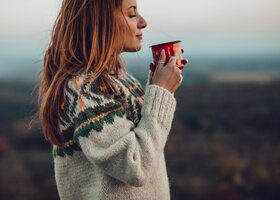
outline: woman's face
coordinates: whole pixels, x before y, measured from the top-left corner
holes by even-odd
[[[139,51],[142,47],[141,43],[143,35],[142,33],[142,29],[143,29],[147,26],[147,22],[145,20],[139,13],[137,10],[137,5],[136,0],[123,0],[122,9],[125,18],[124,23],[125,35],[123,36],[124,42],[124,47],[123,51],[128,52],[132,52]]]

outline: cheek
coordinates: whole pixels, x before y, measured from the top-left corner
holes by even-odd
[[[133,21],[128,21],[127,26],[126,24],[127,30],[127,34],[129,35],[133,35],[133,37],[136,33],[137,29],[137,23]]]

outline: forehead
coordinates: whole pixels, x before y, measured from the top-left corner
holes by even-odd
[[[122,6],[123,10],[127,10],[128,9],[132,6],[137,6],[137,4],[136,0],[123,0]]]

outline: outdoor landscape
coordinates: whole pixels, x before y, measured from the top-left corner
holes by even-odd
[[[254,76],[255,71],[240,71],[236,73],[228,71],[221,72],[219,77],[224,74],[231,78],[217,78],[219,69],[211,68],[212,74],[207,72],[210,68],[205,68],[197,72],[193,71],[194,65],[190,64],[184,71],[184,82],[175,95],[177,99],[177,108],[173,125],[165,151],[167,165],[171,188],[172,199],[177,200],[189,199],[194,200],[266,200],[280,199],[280,121],[280,80],[275,76],[265,76],[269,74],[275,74],[279,73],[264,73],[260,71],[258,76]],[[37,103],[36,90],[38,83],[27,81],[15,81],[1,80],[0,86],[0,199],[26,200],[39,199],[59,199],[54,179],[53,161],[51,155],[51,147],[43,138],[40,127],[36,119]],[[145,84],[144,75],[137,74],[143,85]],[[255,77],[274,77],[269,79]],[[276,69],[276,65],[272,68]]]
[[[182,0],[169,1],[155,0],[137,0],[137,10],[149,24],[143,31],[142,50],[136,53],[124,53],[124,58],[128,67],[128,71],[145,85],[150,62],[153,60],[150,46],[170,41],[180,40],[184,55],[189,61],[182,73],[184,79],[181,86],[175,94],[177,105],[175,116],[165,151],[172,200],[280,200],[280,194],[280,20],[280,0],[218,0],[214,1]],[[37,116],[37,92],[44,55],[51,40],[52,28],[60,10],[62,0],[32,0],[28,1],[15,0],[11,1],[0,1],[0,169],[0,200],[59,200],[55,182],[53,161],[51,153],[52,146],[44,140]]]

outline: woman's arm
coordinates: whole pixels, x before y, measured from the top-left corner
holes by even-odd
[[[80,146],[83,152],[89,161],[103,169],[105,173],[121,181],[134,186],[143,186],[157,167],[160,156],[162,156],[173,118],[176,105],[176,101],[174,97],[170,92],[163,88],[155,85],[148,85],[146,88],[143,105],[141,112],[142,116],[139,123],[136,128],[131,120],[127,120],[125,112],[122,107],[118,102],[98,96],[92,93],[91,95],[103,101],[97,104],[90,99],[84,96],[80,96],[80,100],[77,106],[77,114],[76,127],[74,135],[74,139]],[[79,105],[81,101],[83,106]]]

